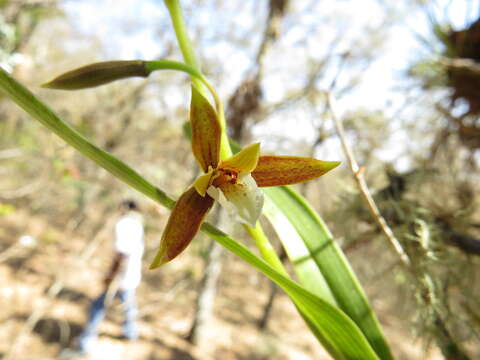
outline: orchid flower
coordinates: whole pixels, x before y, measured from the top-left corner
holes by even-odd
[[[339,162],[318,160],[311,158],[288,156],[260,156],[260,143],[254,143],[227,159],[220,160],[221,133],[222,129],[215,110],[208,101],[193,85],[190,112],[190,118],[192,129],[192,151],[203,172],[187,190],[181,195],[172,211],[161,239],[160,247],[150,268],[155,268],[173,259],[186,248],[198,231],[206,216],[216,200],[238,221],[254,227],[261,213],[264,200],[263,193],[258,187],[286,185],[309,181],[322,175],[339,165]]]

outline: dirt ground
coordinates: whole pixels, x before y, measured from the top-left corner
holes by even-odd
[[[286,296],[282,292],[276,299],[267,330],[261,331],[256,325],[262,314],[270,286],[268,280],[230,254],[225,254],[223,270],[216,299],[214,315],[201,346],[193,346],[184,338],[190,327],[195,302],[196,288],[201,272],[201,262],[192,254],[194,247],[174,263],[156,271],[146,270],[146,261],[143,281],[138,291],[140,340],[128,343],[121,336],[122,314],[116,302],[110,307],[106,320],[101,324],[99,341],[91,359],[186,359],[236,359],[321,360],[330,358],[309,332]],[[111,248],[108,231],[99,236],[98,244],[85,259],[85,239],[62,232],[62,228],[49,225],[39,216],[18,211],[0,218],[0,358],[20,360],[47,359],[71,359],[68,349],[74,349],[76,339],[84,324],[89,303],[101,290],[102,276],[109,265]],[[387,336],[398,359],[442,359],[436,350],[425,353],[424,346],[414,338],[404,321],[398,321],[382,301],[373,299],[374,304]],[[37,241],[33,244],[17,241],[22,234],[31,234]],[[147,237],[152,249],[157,245]],[[153,256],[148,250],[145,257]]]

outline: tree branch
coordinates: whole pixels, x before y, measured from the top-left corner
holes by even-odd
[[[363,169],[359,168],[358,164],[350,147],[347,141],[343,125],[337,114],[335,101],[330,92],[327,92],[327,107],[329,110],[337,132],[341,142],[344,153],[347,158],[348,162],[354,178],[357,184],[361,194],[367,204],[370,211],[376,222],[391,244],[402,262],[402,263],[408,267],[411,265],[411,261],[405,251],[389,226],[384,219],[372,197],[363,175]]]

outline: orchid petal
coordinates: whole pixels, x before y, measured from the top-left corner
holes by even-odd
[[[239,152],[233,156],[221,162],[219,168],[226,170],[230,170],[235,171],[238,175],[251,173],[256,167],[259,159],[260,143],[255,143],[243,149]]]
[[[200,176],[196,179],[193,185],[199,194],[203,197],[205,196],[208,188],[211,184],[211,182],[214,171],[211,167],[210,169],[207,173]]]
[[[215,169],[218,165],[220,154],[221,130],[221,126],[215,110],[204,96],[192,85],[192,94],[190,112],[190,118],[192,129],[192,147],[193,153],[203,171],[206,173],[210,166]]]
[[[336,167],[341,163],[334,161],[323,161],[312,158],[297,157],[291,156],[260,156],[256,169],[251,173],[259,187],[274,186],[293,184],[308,181],[317,178]]]
[[[172,211],[162,236],[159,249],[150,267],[151,270],[173,259],[183,251],[191,241],[198,231],[206,215],[213,205],[214,201],[211,197],[207,196],[204,197],[200,196],[195,188],[191,187],[178,199]]]
[[[226,209],[228,214],[236,221],[244,223],[254,227],[261,213],[264,201],[263,193],[259,188],[250,174],[243,175],[236,184],[232,184],[228,183],[224,184],[219,188],[212,186],[208,188],[207,193],[220,203]]]

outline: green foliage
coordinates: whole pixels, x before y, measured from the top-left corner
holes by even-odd
[[[361,332],[352,320],[337,308],[333,306],[328,302],[318,297],[281,274],[240,244],[206,222],[201,229],[218,242],[262,272],[278,285],[288,294],[299,310],[314,334],[321,342],[329,352],[336,359],[379,359]]]

